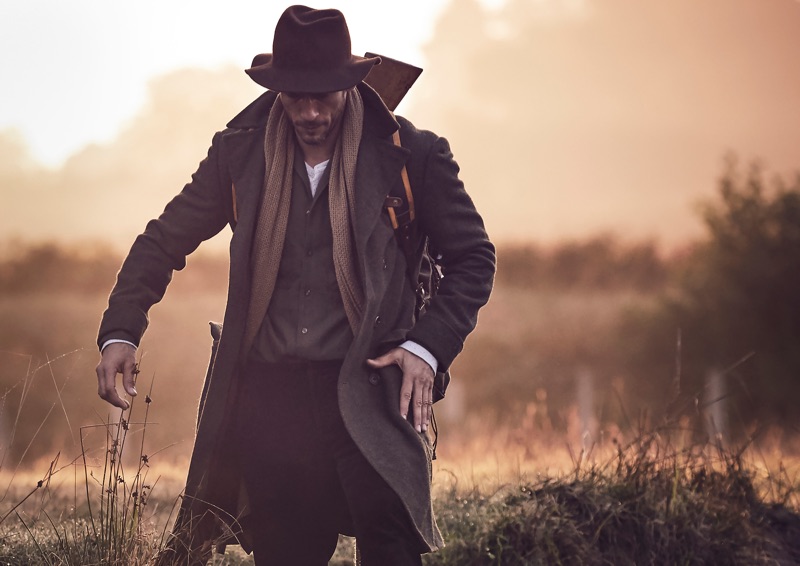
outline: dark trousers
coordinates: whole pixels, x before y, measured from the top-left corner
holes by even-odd
[[[339,532],[355,534],[363,565],[420,565],[420,541],[399,498],[362,455],[346,430],[338,408],[337,382],[341,362],[288,362],[272,364],[248,364],[240,389],[236,424],[237,452],[250,504],[256,565],[307,566],[327,565],[335,549]]]

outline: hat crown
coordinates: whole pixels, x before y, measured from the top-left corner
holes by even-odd
[[[247,73],[257,83],[267,88],[282,92],[330,92],[353,87],[365,78],[372,66],[380,62],[380,57],[363,58],[352,54],[349,30],[343,14],[337,9],[315,9],[297,5],[286,9],[277,22],[273,39],[273,53],[257,55]]]
[[[342,13],[335,9],[316,10],[303,6],[292,6],[283,13],[276,26],[273,43],[273,64],[279,69],[315,70],[341,66],[347,64],[351,57],[351,43],[348,26]]]

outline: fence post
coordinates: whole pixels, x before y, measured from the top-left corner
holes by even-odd
[[[728,441],[727,389],[724,374],[716,368],[713,368],[706,373],[703,404],[705,409],[704,413],[706,429],[709,438],[717,438],[719,442],[724,443]]]
[[[595,439],[597,425],[594,413],[594,396],[595,382],[593,370],[586,366],[579,366],[576,371],[575,377],[576,383],[576,397],[581,428],[580,430],[582,447],[586,450],[590,449],[592,444]]]

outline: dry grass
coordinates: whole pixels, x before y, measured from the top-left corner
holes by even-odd
[[[650,435],[626,447],[620,447],[617,457],[601,462],[584,462],[579,459],[570,473],[557,476],[543,475],[486,489],[486,485],[453,485],[439,491],[435,505],[448,545],[443,551],[426,559],[426,564],[508,564],[797,564],[800,559],[799,479],[782,468],[777,475],[759,476],[737,453],[715,450],[710,446],[679,451]]]
[[[513,431],[497,429],[441,457],[435,464],[434,507],[448,545],[442,552],[425,557],[425,565],[500,564],[796,564],[800,557],[800,459],[764,453],[755,445],[739,452],[710,444],[694,445],[682,442],[692,436],[669,427],[656,431],[629,431],[630,441],[621,437],[587,449],[570,448],[567,439],[541,436],[523,443]],[[142,447],[130,425],[121,420],[101,427],[110,435],[105,461],[89,462],[81,474],[82,462],[48,465],[40,481],[28,472],[15,476],[16,491],[2,505],[4,520],[0,520],[0,563],[41,565],[104,564],[148,565],[159,549],[175,503],[154,488],[145,505],[138,507],[131,491],[168,468],[154,464],[151,469],[141,464]],[[212,565],[252,564],[252,559],[233,546],[224,556],[215,556]],[[123,451],[125,431],[132,434],[127,443],[140,460],[126,476],[116,446]],[[352,540],[342,538],[333,564],[351,564]],[[106,512],[98,510],[97,502],[105,502]]]

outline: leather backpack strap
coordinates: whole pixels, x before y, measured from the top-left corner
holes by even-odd
[[[406,259],[409,278],[414,289],[418,287],[417,275],[415,271],[415,266],[417,261],[416,250],[418,241],[415,236],[416,226],[414,222],[416,215],[413,195],[406,166],[404,165],[401,171],[401,178],[404,186],[405,198],[392,195],[387,196],[385,205],[399,245]],[[392,134],[393,141],[396,146],[401,147],[399,130]]]
[[[414,198],[411,190],[410,183],[406,166],[404,165],[401,171],[401,176],[405,191],[408,209],[405,216],[398,219],[397,215],[395,211],[395,207],[387,207],[393,227],[396,231],[401,225],[409,224],[414,221],[415,217]],[[399,129],[392,134],[393,141],[396,146],[401,147]]]

